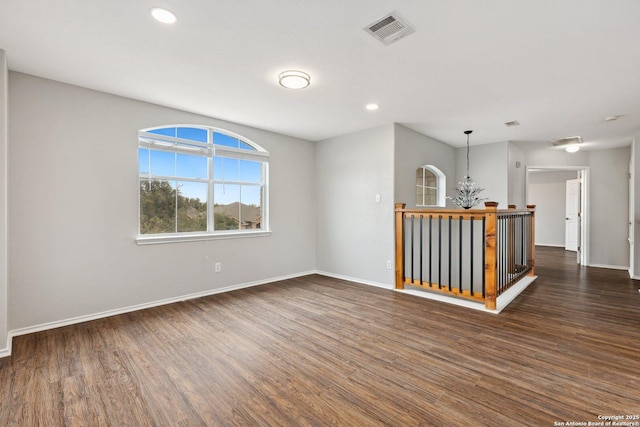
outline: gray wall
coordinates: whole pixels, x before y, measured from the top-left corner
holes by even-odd
[[[339,277],[352,278],[368,283],[388,287],[394,286],[394,269],[386,269],[386,262],[394,259],[394,125],[388,125],[329,139],[316,143],[317,242],[317,267],[319,271]],[[380,203],[376,203],[376,195],[380,195]]]
[[[630,146],[607,150],[580,151],[576,153],[568,153],[563,150],[535,149],[525,149],[526,165],[531,166],[547,166],[551,167],[562,166],[587,167],[589,171],[589,210],[588,214],[590,241],[588,265],[627,268],[629,263],[628,227],[628,165],[630,154]]]
[[[632,252],[630,256],[630,262],[631,266],[630,271],[630,275],[634,278],[640,279],[640,194],[640,136],[636,136],[633,140],[631,149],[632,167],[632,179],[630,183],[632,187],[633,201],[633,242]]]
[[[218,120],[21,74],[9,72],[9,225],[9,331],[156,301],[315,271],[315,181],[314,146],[310,142]],[[227,129],[253,140],[270,152],[270,217],[273,234],[268,237],[218,240],[139,246],[135,242],[138,226],[137,131],[142,128],[167,124],[201,124]],[[213,262],[222,262],[222,273],[213,273]]]
[[[8,291],[7,222],[7,155],[8,133],[8,68],[6,54],[5,50],[0,50],[0,358],[3,351],[8,349],[7,335],[8,331],[8,306],[7,301]]]
[[[590,254],[590,264],[595,265],[629,267],[628,225],[629,211],[629,181],[628,176],[630,153],[630,146],[616,149],[590,151],[590,186],[591,208],[590,237],[591,241]]]
[[[577,178],[577,172],[563,171],[556,171],[554,172],[538,172],[529,174],[528,187],[529,204],[536,204],[535,223],[535,243],[540,245],[565,247],[566,181]]]
[[[508,181],[508,204],[516,205],[516,207],[520,209],[526,207],[526,194],[525,190],[526,186],[526,171],[524,151],[512,142],[508,142],[508,172],[509,176]]]
[[[445,174],[447,195],[452,196],[452,188],[456,186],[458,180],[456,172],[455,154],[456,150],[452,147],[441,142],[418,133],[396,123],[395,128],[395,157],[394,161],[395,191],[395,203],[406,203],[407,208],[416,208],[415,186],[416,168],[428,164],[435,166]],[[446,207],[454,207],[451,201],[447,200]]]

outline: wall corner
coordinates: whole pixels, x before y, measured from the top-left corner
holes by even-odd
[[[8,186],[7,182],[8,148],[8,65],[6,52],[0,48],[0,355],[9,352],[8,319],[8,251],[7,228],[7,204]]]

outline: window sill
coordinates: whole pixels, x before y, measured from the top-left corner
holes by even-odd
[[[170,243],[178,243],[211,240],[230,239],[247,238],[266,237],[271,235],[271,231],[257,231],[243,232],[231,231],[233,232],[205,233],[188,233],[161,235],[150,235],[138,236],[136,239],[136,244],[141,245],[163,244]]]

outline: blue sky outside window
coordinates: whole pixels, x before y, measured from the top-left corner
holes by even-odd
[[[190,198],[197,198],[202,202],[206,202],[207,198],[208,187],[207,183],[194,182],[188,181],[178,181],[177,184],[181,195]]]
[[[177,154],[176,169],[176,173],[178,177],[192,178],[207,179],[208,177],[207,158],[200,156],[193,156],[179,153]]]
[[[176,137],[176,128],[174,127],[172,128],[162,128],[149,130],[146,132],[161,135]]]
[[[236,202],[240,202],[240,185],[232,184],[214,184],[214,205],[225,205],[230,204]]]
[[[239,161],[238,159],[219,157],[214,157],[214,180],[235,181],[240,181],[239,168]]]
[[[206,143],[208,142],[208,131],[205,129],[185,127],[177,128],[177,137],[180,138],[195,141]]]
[[[254,161],[246,160],[239,160],[239,180],[243,182],[261,183],[262,177],[262,163]]]
[[[216,132],[213,132],[213,144],[231,147],[235,148],[239,148],[239,140],[231,136]]]
[[[251,186],[243,185],[241,188],[241,202],[248,205],[261,206],[260,200],[261,188],[260,186]]]
[[[176,176],[175,167],[175,153],[160,151],[150,150],[151,165],[151,169],[150,174],[158,176]]]

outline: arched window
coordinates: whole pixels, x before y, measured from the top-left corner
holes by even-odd
[[[269,154],[260,146],[240,136],[224,130],[201,126],[173,126],[152,128],[139,131],[139,233],[141,237],[206,235],[268,231],[267,192]]]
[[[431,206],[444,207],[446,200],[446,177],[437,167],[430,165],[424,165],[416,169],[416,206]]]

